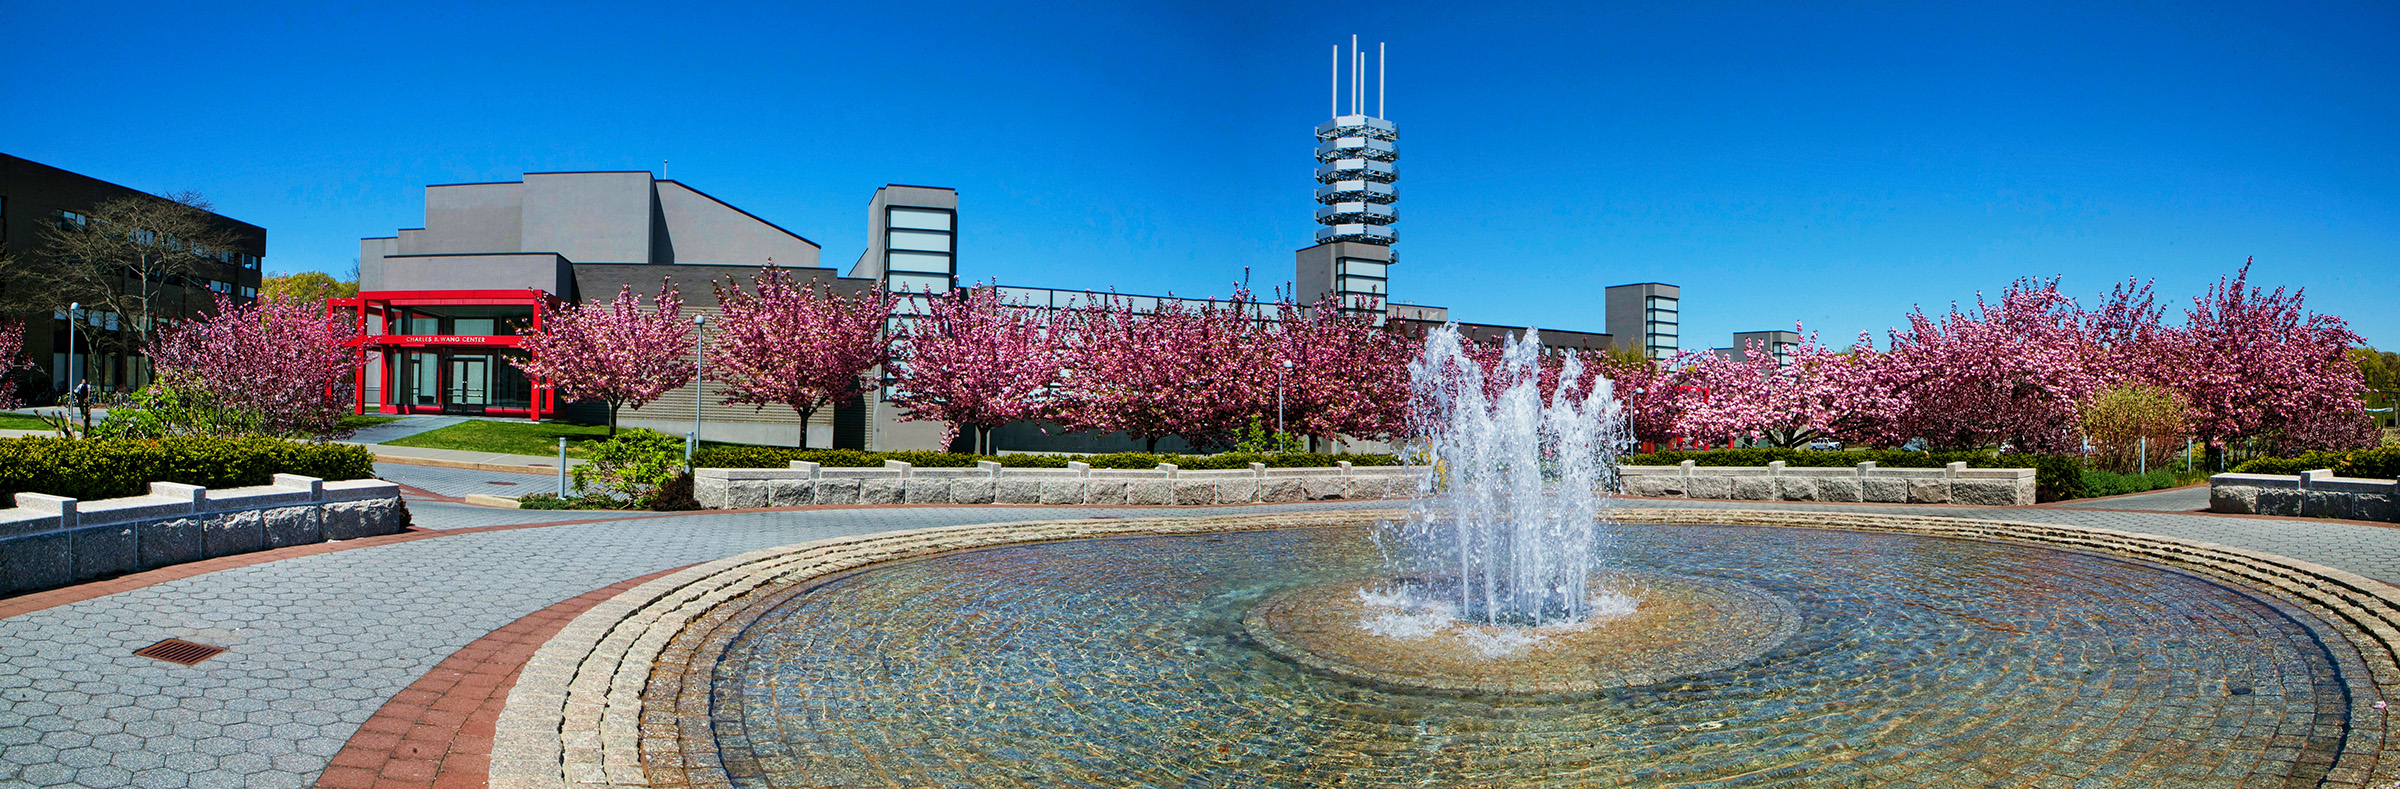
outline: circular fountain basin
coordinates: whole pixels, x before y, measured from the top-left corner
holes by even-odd
[[[760,592],[707,639],[716,645],[694,669],[712,719],[682,761],[718,763],[734,785],[1237,786],[1985,785],[2182,785],[2232,775],[2245,785],[2314,786],[2380,750],[2380,732],[2356,724],[2375,690],[2355,650],[2328,625],[2276,598],[2164,566],[2037,547],[1902,535],[1751,526],[1623,526],[1606,532],[1618,584],[1649,587],[1648,611],[1496,666],[1418,650],[1412,656],[1364,655],[1343,629],[1359,586],[1381,562],[1360,527],[1063,541],[979,549],[900,561]]]
[[[1801,621],[1793,604],[1761,588],[1734,580],[1652,572],[1604,572],[1595,577],[1594,586],[1630,601],[1631,611],[1600,613],[1580,621],[1521,626],[1431,621],[1439,615],[1380,603],[1372,591],[1388,580],[1371,575],[1288,589],[1261,602],[1243,617],[1245,632],[1253,642],[1295,663],[1356,682],[1464,694],[1580,694],[1607,688],[1653,684],[1677,677],[1723,670],[1758,659],[1795,634]]]

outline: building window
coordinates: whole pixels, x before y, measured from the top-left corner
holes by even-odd
[[[896,273],[887,275],[887,289],[893,292],[918,293],[947,293],[951,286],[951,278],[944,274]]]
[[[952,288],[955,277],[955,214],[951,210],[899,207],[886,207],[884,272],[886,291],[898,293],[946,293]]]
[[[1335,262],[1335,288],[1337,300],[1344,309],[1367,310],[1378,309],[1388,301],[1388,262],[1353,258],[1337,258]]]

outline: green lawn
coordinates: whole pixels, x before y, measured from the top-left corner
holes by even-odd
[[[455,450],[555,457],[559,437],[568,439],[570,457],[584,457],[582,444],[606,439],[608,431],[605,425],[594,425],[562,420],[551,420],[538,423],[507,421],[470,420],[465,422],[387,442],[388,445]]]
[[[369,415],[346,415],[340,421],[340,427],[353,430],[398,421],[405,417],[395,416]]]
[[[607,426],[561,420],[540,422],[470,420],[465,422],[388,442],[387,445],[552,457],[556,456],[558,438],[565,437],[568,442],[568,457],[586,457],[585,443],[607,440]],[[740,446],[716,442],[704,442],[704,446]]]
[[[17,430],[50,430],[49,425],[30,415],[14,413],[0,413],[0,429]]]

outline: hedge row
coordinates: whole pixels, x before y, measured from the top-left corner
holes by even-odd
[[[2248,461],[2234,468],[2234,472],[2241,473],[2296,475],[2309,470],[2330,469],[2338,476],[2360,478],[2400,479],[2400,448],[2386,448],[2341,452],[2312,452],[2293,458],[2264,458]]]
[[[980,461],[992,461],[1011,468],[1065,468],[1070,461],[1086,462],[1096,469],[1151,469],[1162,463],[1172,463],[1184,469],[1240,469],[1255,461],[1270,467],[1328,467],[1345,460],[1356,466],[1399,466],[1399,461],[1391,455],[1302,453],[1271,454],[1257,453],[1230,453],[1211,455],[1128,453],[1071,456],[1018,454],[993,456],[921,451],[870,452],[844,449],[800,449],[768,447],[719,447],[702,449],[693,460],[696,468],[784,468],[794,461],[816,462],[825,467],[882,467],[887,459],[906,462],[919,467],[973,467]]]
[[[1619,460],[1624,465],[1678,465],[1686,459],[1700,466],[1763,466],[1778,459],[1790,466],[1823,467],[1853,467],[1862,462],[1876,462],[1879,466],[1910,468],[1941,468],[1952,462],[1963,462],[1973,468],[2035,468],[2037,500],[2046,502],[2089,497],[2084,474],[2084,464],[2080,457],[2026,454],[1999,454],[1987,451],[1911,452],[1896,450],[1861,450],[1823,451],[1777,448],[1749,448],[1680,452],[1661,452],[1626,456]]]
[[[335,481],[373,477],[373,454],[363,446],[300,442],[269,438],[182,437],[153,440],[29,437],[0,440],[0,503],[21,492],[41,493],[90,500],[145,495],[149,482],[172,482],[218,488],[267,485],[277,473],[297,474]]]

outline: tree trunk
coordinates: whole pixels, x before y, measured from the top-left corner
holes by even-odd
[[[973,453],[981,455],[994,455],[992,444],[992,428],[985,426],[977,426],[973,428],[976,433],[976,444]]]
[[[812,406],[807,408],[794,408],[800,417],[800,422],[798,448],[802,450],[809,450],[808,439],[809,423],[813,419],[813,415],[817,408]]]
[[[1151,454],[1156,454],[1159,437],[1153,436],[1146,439],[1146,453]]]
[[[608,400],[609,409],[608,424],[608,437],[612,439],[616,436],[618,421],[618,412],[621,406],[622,401],[616,400]]]

